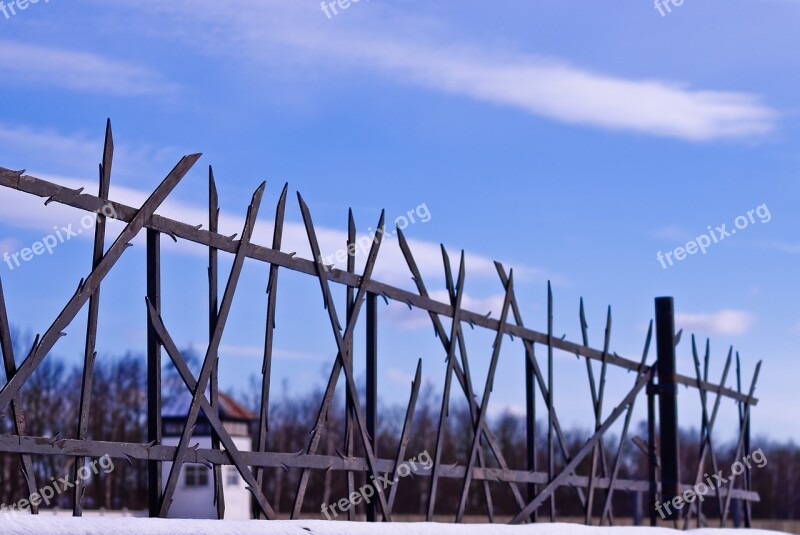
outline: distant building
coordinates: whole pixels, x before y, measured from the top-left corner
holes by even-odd
[[[169,512],[169,518],[213,519],[217,517],[214,501],[214,490],[213,471],[203,464],[184,463]],[[219,415],[223,425],[240,451],[252,451],[251,425],[256,418],[254,414],[223,393],[219,393]],[[225,505],[225,519],[251,519],[251,495],[237,469],[231,465],[221,467]],[[191,398],[186,395],[164,404],[162,408],[162,444],[177,446],[185,424]],[[199,448],[211,448],[212,427],[205,415],[201,410],[190,445],[199,444]],[[162,484],[166,484],[172,463],[164,461],[162,471]]]

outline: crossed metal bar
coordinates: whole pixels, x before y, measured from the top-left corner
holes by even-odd
[[[586,359],[587,370],[592,398],[592,404],[595,416],[595,430],[600,426],[602,418],[602,409],[607,368],[607,359],[610,343],[611,321],[611,306],[608,307],[603,353],[604,357],[602,361],[599,388],[596,387],[592,365],[590,360]],[[594,487],[595,476],[597,471],[598,455],[602,458],[603,473],[607,475],[608,469],[603,443],[601,439],[594,450],[592,456],[588,497],[585,510],[585,524],[591,525],[592,519],[595,485]],[[583,298],[580,302],[580,315],[582,336],[584,345],[588,347],[588,326],[586,322],[583,304]]]
[[[552,389],[552,378],[548,376],[548,384],[546,384],[543,374],[535,357],[534,344],[528,340],[522,339],[525,347],[528,360],[531,365],[540,390],[548,410],[548,424],[554,434],[565,462],[570,462],[571,456],[566,439],[561,427],[551,395]],[[523,326],[521,314],[515,296],[512,295],[511,308],[518,326]],[[504,267],[499,261],[494,263],[502,284],[506,287],[510,283]],[[582,506],[586,507],[586,499],[581,487],[575,487],[575,491]],[[549,308],[552,309],[552,293],[548,291],[549,297]],[[548,482],[554,478],[548,469]],[[548,435],[548,448],[553,437]],[[547,454],[552,457],[552,451]],[[555,513],[551,508],[551,513]]]
[[[458,336],[461,327],[460,312],[464,289],[465,276],[464,251],[461,252],[457,282],[455,287],[456,299],[454,306],[454,313],[449,337],[450,343],[446,359],[446,372],[435,445],[432,470],[429,487],[429,496],[426,521],[433,521],[437,492],[439,472],[441,468],[441,456],[444,440],[445,419],[449,411],[449,402],[453,365],[455,358],[456,344],[452,343]],[[442,247],[445,264],[449,266],[449,260]]]
[[[617,488],[616,484],[621,464],[624,447],[627,443],[627,436],[633,413],[635,399],[633,399],[628,407],[620,437],[620,441],[614,461],[609,485],[600,520],[601,526],[607,518],[610,526],[613,522],[612,509],[612,503],[614,492]],[[651,320],[649,325],[638,373],[641,374],[646,365],[653,332],[653,321]]]
[[[213,335],[206,352],[198,379],[195,385],[189,386],[193,393],[190,407],[179,442],[177,451],[173,461],[161,500],[159,516],[166,518],[171,504],[189,444],[201,407],[201,398],[205,398],[205,392],[218,357],[218,349],[229,314],[235,292],[245,259],[244,248],[251,238],[261,200],[266,184],[262,183],[253,195],[232,267],[219,309]],[[260,504],[263,512],[270,518],[274,518],[275,514],[265,499]],[[206,414],[206,418],[212,419],[216,411],[210,408],[212,415]],[[262,496],[257,488],[254,494],[258,500]],[[162,344],[166,347],[164,337],[162,332]],[[243,478],[247,475],[240,468]],[[221,432],[216,431],[222,440]],[[178,367],[177,360],[172,359]]]
[[[100,284],[91,296],[89,302],[84,357],[84,370],[81,389],[78,422],[77,439],[85,439],[87,434],[91,400],[94,365],[96,354],[95,348],[96,344],[100,297]],[[109,194],[110,180],[114,149],[110,119],[107,123],[102,163],[99,167],[100,180],[98,197],[107,200]],[[93,267],[97,267],[103,256],[105,244],[106,218],[102,213],[97,213],[96,220],[93,254]],[[73,475],[75,483],[73,495],[73,516],[82,516],[82,501],[84,490],[84,479],[78,476],[78,471],[84,466],[85,460],[81,458],[76,458],[73,468]]]
[[[11,380],[17,371],[7,312],[2,284],[2,280],[0,278],[0,348],[3,354],[4,367],[7,380]],[[34,494],[37,490],[31,456],[26,453],[20,453],[20,459],[22,472],[29,495]],[[16,399],[11,399],[11,412],[15,433],[20,436],[25,435],[25,420],[23,411],[19,407]],[[38,505],[31,504],[31,514],[38,514]]]
[[[743,448],[747,434],[748,428],[747,424],[752,405],[747,401],[745,401],[742,416],[742,420],[746,423],[741,428],[734,455],[734,460],[737,461],[742,455]],[[731,477],[728,483],[724,506],[722,510],[720,527],[724,527],[726,522],[732,496],[732,491],[736,478]],[[748,395],[748,400],[753,399],[757,381],[763,361],[759,361],[756,365]]]
[[[465,511],[469,487],[472,480],[472,471],[480,445],[481,429],[485,424],[489,399],[494,383],[494,379],[505,330],[506,321],[513,292],[513,269],[509,275],[509,279],[500,317],[501,321],[501,328],[497,331],[487,376],[475,431],[471,445],[470,451],[456,516],[456,522],[462,522]]]
[[[718,470],[718,465],[712,442],[712,434],[722,396],[717,396],[709,419],[707,408],[707,396],[705,390],[700,387],[699,392],[701,403],[702,427],[701,440],[697,471],[694,479],[695,485],[701,481],[705,465],[706,456],[710,454],[713,469],[716,474]],[[725,384],[732,360],[733,347],[730,347],[721,378],[720,384]],[[696,375],[700,377],[701,372],[695,337],[692,335],[692,349]],[[702,513],[702,502],[698,499],[696,509],[698,527],[701,527]],[[715,494],[720,512],[723,506],[721,491],[717,486]],[[688,529],[691,513],[691,508],[687,508],[684,521],[683,528]],[[710,354],[710,345],[707,340],[704,362],[708,363]],[[706,374],[708,368],[706,364]]]
[[[208,306],[209,325],[208,334],[209,344],[211,343],[217,325],[219,313],[218,292],[218,250],[209,246],[208,280],[209,301]],[[212,167],[210,165],[208,178],[209,188],[209,230],[215,233],[218,229],[219,215],[218,195]],[[214,500],[218,519],[224,519],[225,504],[221,466],[213,465]],[[209,390],[211,407],[215,415],[219,416],[219,395],[218,380],[219,362],[218,358],[214,357],[215,361],[211,373]],[[212,430],[211,439],[211,449],[220,449],[220,437]]]
[[[275,314],[277,299],[277,288],[279,266],[271,263],[269,272],[267,288],[268,297],[266,318],[264,352],[262,370],[262,382],[256,451],[261,452],[267,451],[267,441],[271,377],[272,358],[275,326]],[[282,243],[282,238],[288,187],[288,182],[282,190],[276,210],[274,223],[272,249],[280,250]],[[262,490],[264,479],[264,469],[258,466],[255,473],[258,488]]]
[[[179,162],[133,216],[112,245],[86,278],[81,280],[76,291],[52,324],[36,343],[32,351],[0,391],[0,407],[6,407],[17,395],[21,387],[30,377],[59,339],[64,335],[63,331],[72,321],[83,306],[95,292],[104,278],[129,246],[131,241],[139,232],[168,195],[199,158],[201,154],[194,154],[182,158]],[[71,191],[74,197],[80,197],[80,192]],[[21,171],[17,176],[18,181],[23,178]],[[98,212],[103,204],[97,207]]]
[[[328,385],[307,452],[312,453],[316,450],[321,432],[323,418],[327,416],[327,411],[340,371],[344,369],[346,389],[354,403],[352,407],[373,481],[379,480],[375,457],[371,441],[367,431],[365,419],[358,398],[356,386],[351,372],[348,368],[345,358],[347,347],[345,340],[352,337],[356,321],[366,294],[366,290],[363,284],[359,286],[351,315],[348,319],[344,335],[340,332],[341,328],[330,291],[327,274],[328,267],[323,264],[319,245],[309,210],[301,195],[298,192],[298,201],[308,236],[312,254],[317,261],[317,276],[323,295],[323,300],[329,314],[329,318],[336,341],[338,353]],[[369,254],[362,281],[369,281],[383,236],[385,215],[382,211],[378,226],[378,230]],[[309,475],[306,469],[301,476],[292,517],[299,515]],[[391,521],[391,514],[388,507],[382,485],[375,485],[384,520]]]
[[[637,374],[637,381],[633,388],[624,398],[620,404],[608,417],[604,422],[575,455],[562,469],[560,473],[551,480],[539,494],[530,502],[511,520],[512,524],[518,523],[525,519],[528,515],[550,497],[569,475],[573,473],[582,460],[592,451],[596,443],[601,440],[605,433],[636,398],[638,394],[647,384],[654,373],[652,366],[642,373]]]
[[[263,494],[261,488],[240,451],[220,420],[218,415],[205,396],[205,392],[201,391],[198,400],[198,407],[205,415],[214,432],[219,436],[221,443],[225,448],[224,455],[226,462],[212,464],[234,464],[245,481],[248,485],[247,489],[252,493],[264,515],[269,519],[277,518],[275,512]],[[153,305],[147,300],[150,321],[167,353],[175,366],[186,386],[191,392],[197,392],[199,383],[194,377],[180,352],[172,339]],[[173,461],[173,471],[178,464],[174,461],[180,458],[180,462],[191,462],[188,450],[182,450],[180,445],[174,449],[174,455],[166,460]],[[162,497],[163,503],[169,505],[172,495],[165,490]],[[213,448],[209,451],[215,452],[220,450]],[[177,473],[181,472],[179,467]]]
[[[463,371],[457,360],[452,360],[453,370],[460,384],[469,404],[473,427],[477,422],[478,405],[474,398],[466,351],[465,346],[460,348],[464,363]],[[402,230],[397,227],[397,234],[399,241],[399,245],[408,265],[420,296],[428,298],[428,292],[419,269]],[[487,443],[500,468],[505,471],[509,471],[508,465],[499,446],[497,440],[485,424],[482,432]],[[436,336],[440,339],[445,351],[449,354],[453,342],[446,333],[440,317],[435,313],[429,310],[429,315],[433,324]],[[517,486],[510,482],[509,486],[515,500],[520,508],[524,505],[522,497]],[[455,290],[451,274],[448,279],[448,288],[452,288],[451,300],[454,296]],[[463,335],[459,329],[458,342],[463,345]],[[479,449],[479,462],[485,467],[485,461],[481,462],[482,455]],[[490,497],[487,487],[484,487],[485,495]],[[490,507],[491,502],[489,497],[486,504]],[[490,517],[494,514],[490,510]],[[445,264],[449,267],[449,261]]]
[[[392,473],[391,480],[395,483],[390,489],[387,505],[390,513],[393,507],[399,485],[398,484],[398,468],[403,460],[410,437],[411,426],[422,380],[421,376],[422,370],[422,359],[419,359],[416,370],[415,377],[412,383],[411,394],[406,413],[395,459],[394,469]]]

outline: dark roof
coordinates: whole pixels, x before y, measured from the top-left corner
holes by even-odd
[[[221,420],[255,420],[257,417],[254,413],[244,407],[226,394],[219,392],[219,411]],[[185,418],[189,411],[191,399],[188,392],[184,395],[174,397],[162,405],[162,418]]]

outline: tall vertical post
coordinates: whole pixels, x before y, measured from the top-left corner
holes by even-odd
[[[647,388],[647,413],[648,451],[648,467],[649,495],[650,525],[654,528],[657,524],[658,487],[657,480],[657,455],[656,444],[655,421],[656,417],[655,402],[656,390],[654,382],[654,375],[651,375]]]
[[[354,456],[354,403],[358,400],[353,400],[348,389],[345,393],[346,404],[345,419],[345,452],[348,457]],[[348,210],[347,265],[347,272],[355,274],[355,261],[356,229],[352,208]],[[352,313],[355,303],[355,289],[348,285],[345,291],[346,303],[346,318],[348,322],[352,321]],[[353,362],[354,356],[352,336],[345,341],[346,350],[345,365],[349,374],[353,377]],[[355,472],[347,471],[347,489],[348,495],[352,495],[355,490]],[[354,506],[348,509],[348,521],[356,521],[356,507]],[[330,476],[326,473],[326,478]]]
[[[553,296],[550,281],[548,281],[547,290],[548,303],[547,318],[548,372],[548,382],[547,386],[548,390],[547,402],[548,408],[548,482],[552,482],[555,475],[555,460],[554,437],[555,426],[554,415],[554,397],[553,348],[552,344],[553,332]],[[555,492],[552,492],[549,498],[550,512],[550,522],[556,522],[556,515]]]
[[[208,288],[209,305],[208,309],[209,317],[209,344],[211,344],[218,321],[219,310],[218,297],[218,252],[216,248],[209,247]],[[216,233],[218,229],[219,211],[218,202],[218,196],[212,167],[209,165],[209,231]],[[222,475],[222,467],[216,463],[213,468],[214,500],[218,519],[224,519],[225,505]],[[211,406],[216,416],[219,416],[219,361],[216,357],[211,373],[209,390]],[[220,439],[217,433],[212,429],[211,443],[212,449],[220,449]]]
[[[377,295],[368,291],[366,299],[366,422],[367,430],[375,457],[378,458],[377,441],[377,316]],[[367,505],[367,522],[375,522],[377,517],[375,499]]]
[[[532,363],[534,347],[531,342],[529,351],[526,347],[525,372],[526,400],[526,409],[527,467],[529,471],[535,473],[537,469],[536,428],[536,381],[534,368]],[[529,483],[527,490],[527,497],[528,501],[532,501],[535,497],[539,487],[533,483]],[[531,521],[535,522],[538,521],[538,508],[531,513]]]
[[[674,305],[672,297],[660,297],[655,299],[656,338],[658,359],[657,364],[659,407],[660,448],[662,501],[668,501],[679,495],[680,474],[679,469],[678,417],[677,408],[677,385],[674,318]]]
[[[156,331],[148,320],[147,337],[147,413],[148,441],[160,445],[162,436],[161,421],[161,348]],[[147,261],[147,297],[160,315],[161,309],[160,247],[160,232],[147,229]],[[148,505],[150,517],[159,517],[160,497],[162,489],[161,480],[161,461],[149,461],[148,466]]]

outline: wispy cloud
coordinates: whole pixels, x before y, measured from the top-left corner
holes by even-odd
[[[777,241],[770,244],[769,248],[785,253],[795,255],[800,253],[800,244],[796,243],[792,243],[784,241]]]
[[[220,10],[215,0],[175,0],[167,4],[159,1],[143,0],[124,7],[159,16],[164,24],[184,26],[185,38],[209,54],[239,57],[241,68],[254,72],[253,65],[289,65],[306,70],[309,63],[321,70],[335,64],[338,73],[345,69],[376,73],[401,83],[414,85],[494,104],[516,108],[534,115],[566,123],[696,141],[757,136],[773,131],[779,116],[757,96],[743,92],[694,88],[684,81],[628,78],[579,66],[562,59],[460,41],[449,35],[443,21],[417,20],[393,7],[374,5],[332,26],[304,2],[291,3],[262,0],[241,1],[236,9]],[[204,32],[189,32],[185,25],[193,23]],[[204,40],[197,35],[212,36]]]
[[[81,132],[65,132],[50,128],[43,128],[14,124],[0,123],[0,166],[31,169],[35,164],[37,172],[58,170],[58,174],[75,175],[79,176],[90,171],[90,176],[96,176],[97,165],[102,158],[104,125],[99,123],[97,131],[88,134]],[[149,176],[166,168],[175,163],[181,154],[189,151],[180,151],[174,147],[157,147],[149,143],[133,144],[117,140],[115,144],[113,175],[112,183],[118,182],[120,178],[141,180],[143,175]],[[89,191],[96,190],[96,184],[92,184]]]
[[[274,348],[272,354],[274,358],[284,360],[300,362],[334,362],[336,355],[327,356],[320,354]],[[227,345],[221,345],[219,349],[219,355],[224,356],[250,357],[259,359],[263,358],[264,350],[263,346]]]
[[[682,314],[676,314],[675,319],[678,328],[682,328],[691,332],[697,332],[709,334],[738,335],[746,333],[754,322],[754,317],[749,312],[738,310],[725,309],[714,313]]]
[[[0,68],[4,74],[0,83],[30,86],[33,84],[95,94],[122,96],[164,95],[176,92],[177,86],[149,68],[87,52],[83,52],[0,39]]]
[[[0,255],[8,252],[9,253],[14,252],[19,246],[18,242],[12,239],[2,239],[0,242]]]
[[[44,207],[40,198],[0,188],[0,202],[5,207],[0,213],[0,222],[20,228],[51,232],[54,226],[64,226],[70,223],[77,224],[85,213],[57,203]],[[411,275],[395,238],[382,244],[374,272],[374,278],[390,284],[408,286]],[[311,252],[305,226],[299,220],[299,211],[290,201],[283,232],[282,249],[287,252],[296,252],[299,257],[311,260]],[[422,274],[428,279],[440,280],[443,270],[439,244],[409,238],[409,244]],[[192,224],[201,224],[208,219],[207,208],[170,198],[157,210],[158,214]],[[336,251],[346,244],[347,233],[343,230],[316,225],[316,232],[323,256]],[[496,279],[499,283],[492,259],[470,253],[466,258],[467,273],[470,279]],[[117,185],[111,182],[110,199],[132,206],[140,206],[150,194],[146,191]],[[224,210],[219,213],[219,233],[230,235],[241,231],[247,199],[242,199],[241,215]],[[265,216],[259,219],[253,234],[253,243],[271,245],[274,222]],[[165,251],[202,256],[207,254],[207,249],[196,244],[181,240],[177,243],[165,241]],[[74,189],[82,187],[91,192],[97,185],[88,180],[48,175],[38,175],[43,179]],[[500,311],[496,298],[477,300],[467,297],[464,302],[465,308],[476,307],[477,312]],[[514,271],[536,277],[544,272],[540,268],[521,266]],[[360,270],[365,261],[366,253],[357,250],[356,262]],[[446,292],[432,292],[436,298],[446,299]],[[119,229],[119,223],[112,222],[111,233]],[[91,239],[91,233],[82,233],[81,237]],[[272,184],[270,192],[275,193],[277,186]],[[141,235],[134,243],[143,243]],[[193,180],[194,176],[185,180]]]

